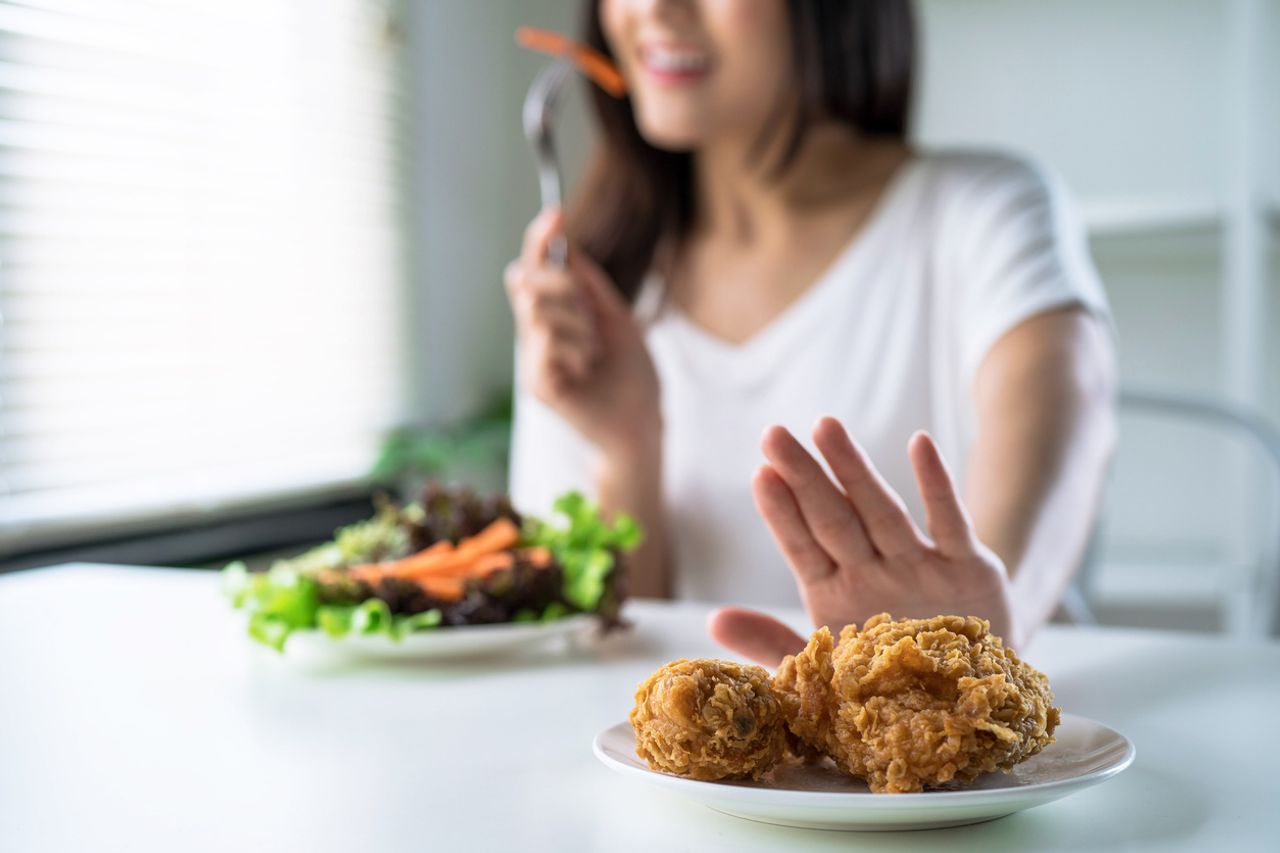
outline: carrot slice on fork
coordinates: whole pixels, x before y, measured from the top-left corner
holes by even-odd
[[[598,51],[555,32],[525,26],[517,29],[516,40],[522,47],[556,56],[568,57],[585,75],[613,97],[620,98],[626,94],[626,85],[624,79],[614,63]]]

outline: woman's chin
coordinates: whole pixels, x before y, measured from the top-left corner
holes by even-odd
[[[647,120],[642,115],[638,122],[638,129],[646,142],[658,149],[674,152],[682,152],[691,150],[699,146],[704,141],[705,131],[700,122],[684,121],[674,121],[664,118],[660,120]]]

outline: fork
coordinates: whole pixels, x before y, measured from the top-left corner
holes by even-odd
[[[555,113],[566,84],[575,68],[571,60],[563,56],[556,59],[535,78],[524,100],[522,114],[524,132],[534,149],[538,170],[541,199],[543,208],[562,205],[563,181],[554,143],[553,124]],[[548,245],[548,261],[562,270],[567,262],[567,241],[563,233],[558,233]]]

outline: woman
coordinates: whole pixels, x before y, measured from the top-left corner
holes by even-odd
[[[914,56],[913,22],[908,0],[600,0],[586,5],[586,38],[617,63],[630,88],[625,102],[595,96],[602,136],[595,166],[566,224],[556,209],[538,215],[505,279],[517,322],[519,385],[511,488],[518,504],[544,508],[557,492],[574,486],[595,494],[605,509],[637,515],[649,536],[632,563],[633,592],[772,605],[803,601],[816,624],[842,625],[886,609],[901,618],[957,611],[991,618],[994,630],[1019,646],[1051,615],[1082,556],[1091,529],[1113,439],[1113,362],[1106,304],[1078,227],[1052,181],[1023,161],[993,154],[917,152],[905,143]],[[768,664],[798,647],[799,637],[763,615],[729,608],[714,615],[709,628],[720,643]],[[571,243],[567,271],[546,262],[546,246],[563,232]],[[812,436],[831,473],[793,436],[817,420]],[[778,549],[794,578],[776,566]],[[954,482],[942,458],[959,469]]]

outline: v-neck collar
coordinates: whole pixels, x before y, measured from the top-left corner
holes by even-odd
[[[848,280],[850,270],[857,267],[867,253],[867,246],[875,244],[878,232],[885,227],[888,212],[897,205],[910,178],[919,168],[920,157],[912,156],[898,167],[890,178],[870,214],[822,273],[791,302],[745,341],[734,343],[710,332],[689,318],[678,305],[665,296],[665,279],[655,273],[654,284],[658,291],[651,296],[661,299],[660,316],[676,325],[691,345],[708,353],[711,358],[734,363],[755,362],[758,352],[772,358],[778,342],[788,340],[793,327],[806,321],[822,304],[824,293]]]

